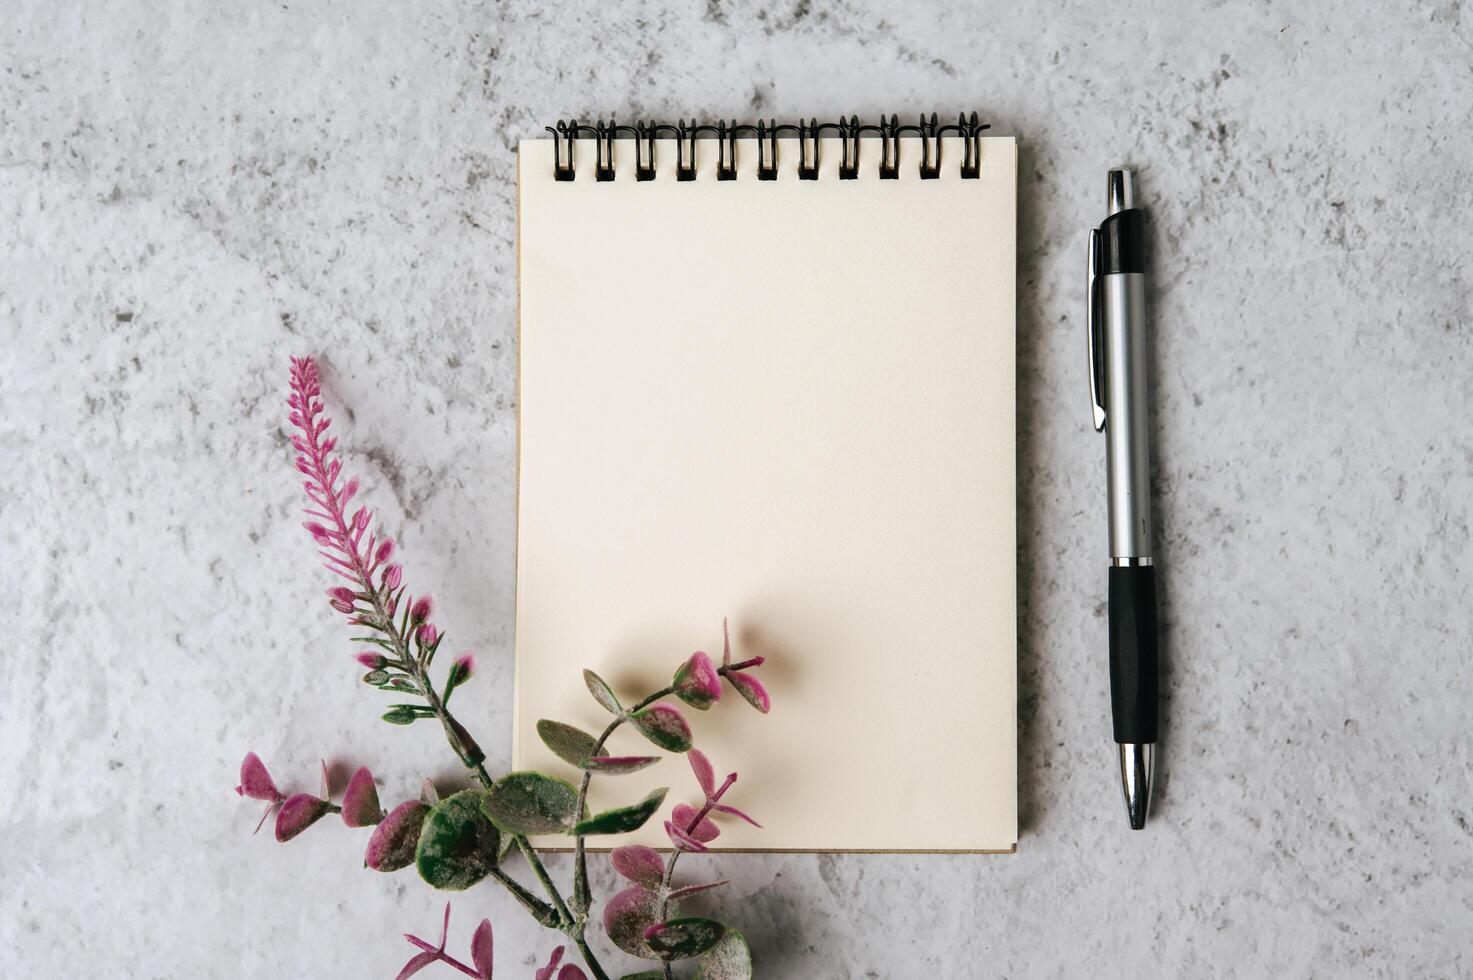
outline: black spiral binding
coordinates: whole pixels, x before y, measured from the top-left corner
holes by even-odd
[[[655,179],[656,140],[674,138],[677,158],[676,180],[689,181],[696,179],[698,140],[702,137],[715,137],[718,159],[716,176],[719,181],[736,180],[736,141],[755,137],[758,157],[757,176],[760,181],[777,180],[778,139],[796,136],[799,154],[798,176],[801,181],[818,179],[820,137],[837,134],[841,141],[840,179],[855,179],[859,176],[861,139],[869,134],[880,137],[879,179],[899,179],[901,136],[920,136],[922,156],[918,167],[920,179],[937,179],[941,174],[943,138],[953,134],[963,139],[959,175],[966,180],[980,177],[980,137],[991,125],[980,123],[976,113],[960,115],[955,124],[939,125],[937,115],[921,116],[917,125],[902,125],[895,114],[875,125],[861,123],[857,116],[821,123],[814,119],[788,124],[760,120],[754,124],[728,123],[702,124],[681,119],[675,124],[642,121],[632,125],[619,125],[612,119],[587,126],[572,119],[545,128],[553,135],[555,179],[563,182],[576,179],[575,148],[578,138],[592,136],[596,142],[596,181],[614,181],[617,175],[613,162],[613,140],[620,138],[635,139],[635,180],[646,181]]]

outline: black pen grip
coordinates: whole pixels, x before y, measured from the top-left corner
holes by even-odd
[[[1157,739],[1158,717],[1158,651],[1155,578],[1153,566],[1111,566],[1109,570],[1108,600],[1110,673],[1114,739],[1118,743],[1154,743]]]

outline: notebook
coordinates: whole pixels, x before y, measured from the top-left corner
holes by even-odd
[[[551,718],[597,734],[612,717],[588,694],[580,672],[591,667],[628,703],[660,687],[696,649],[721,662],[723,618],[729,618],[735,658],[768,657],[756,674],[771,692],[771,714],[757,713],[730,688],[708,712],[679,705],[718,774],[741,774],[725,800],[756,817],[762,830],[728,819],[712,849],[767,851],[1010,851],[1016,843],[1015,334],[1016,145],[1013,139],[982,136],[975,117],[952,126],[842,123],[793,126],[566,126],[518,145],[519,395],[514,767],[578,776],[538,739],[536,721]],[[671,755],[638,774],[594,778],[590,811],[633,803],[655,786],[671,787],[667,803],[702,801],[686,758]],[[590,845],[669,844],[658,818],[631,835],[590,839]],[[659,754],[627,725],[610,740],[611,754]]]

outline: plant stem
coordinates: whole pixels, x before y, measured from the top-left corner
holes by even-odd
[[[353,549],[364,587],[371,600],[398,659],[397,666],[411,675],[420,689],[421,694],[438,718],[453,749],[486,789],[496,785],[480,757],[480,751],[472,739],[470,746],[465,745],[460,733],[470,737],[435,691],[425,666],[412,654],[407,640],[389,611],[382,591],[373,587],[371,575],[358,559]],[[557,910],[563,931],[572,936],[576,921],[538,854],[522,834],[513,835],[514,843],[522,853]],[[585,962],[597,980],[609,980],[608,976],[582,938],[581,924],[575,940],[584,956]],[[347,529],[338,521],[345,534]]]
[[[601,754],[608,739],[627,719],[628,714],[640,710],[673,693],[673,686],[668,686],[643,699],[609,723],[596,741],[589,755],[594,756]],[[589,896],[585,844],[585,837],[581,835],[576,838],[574,875],[575,883],[575,895]],[[579,815],[583,814],[592,775],[591,771],[584,769],[574,812]],[[586,919],[587,907],[579,910],[578,923],[580,937]]]

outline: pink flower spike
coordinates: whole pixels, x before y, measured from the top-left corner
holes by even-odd
[[[744,812],[734,807],[718,803],[711,806],[713,811],[736,817],[760,829],[763,826]]]
[[[425,595],[415,600],[410,609],[410,622],[416,625],[425,622],[433,612],[433,600],[431,596]]]
[[[391,564],[384,569],[382,580],[385,587],[391,590],[397,589],[401,585],[402,581],[403,567],[399,564]]]
[[[710,799],[715,789],[714,770],[708,758],[699,749],[693,748],[688,751],[687,755],[696,778],[706,798]]]
[[[756,709],[765,714],[769,712],[771,705],[770,698],[764,686],[753,676],[737,671],[728,671],[725,675],[728,681],[737,689],[738,693]]]
[[[281,802],[284,798],[276,786],[266,767],[256,753],[250,751],[243,760],[240,771],[240,783],[235,789],[239,795],[270,803]]]
[[[537,970],[534,976],[534,980],[552,980],[555,971],[560,963],[565,950],[565,946],[559,946],[554,949],[547,965],[542,968]]]
[[[473,676],[475,663],[474,656],[470,650],[461,654],[454,660],[448,673],[445,688],[444,695],[447,699],[451,692]]]
[[[670,821],[666,820],[663,824],[667,834],[672,842],[678,849],[698,853],[704,853],[710,851],[705,845],[687,834]]]
[[[481,980],[493,980],[492,968],[493,964],[493,930],[489,919],[483,919],[474,932],[471,944],[471,956],[473,964],[480,976]]]

